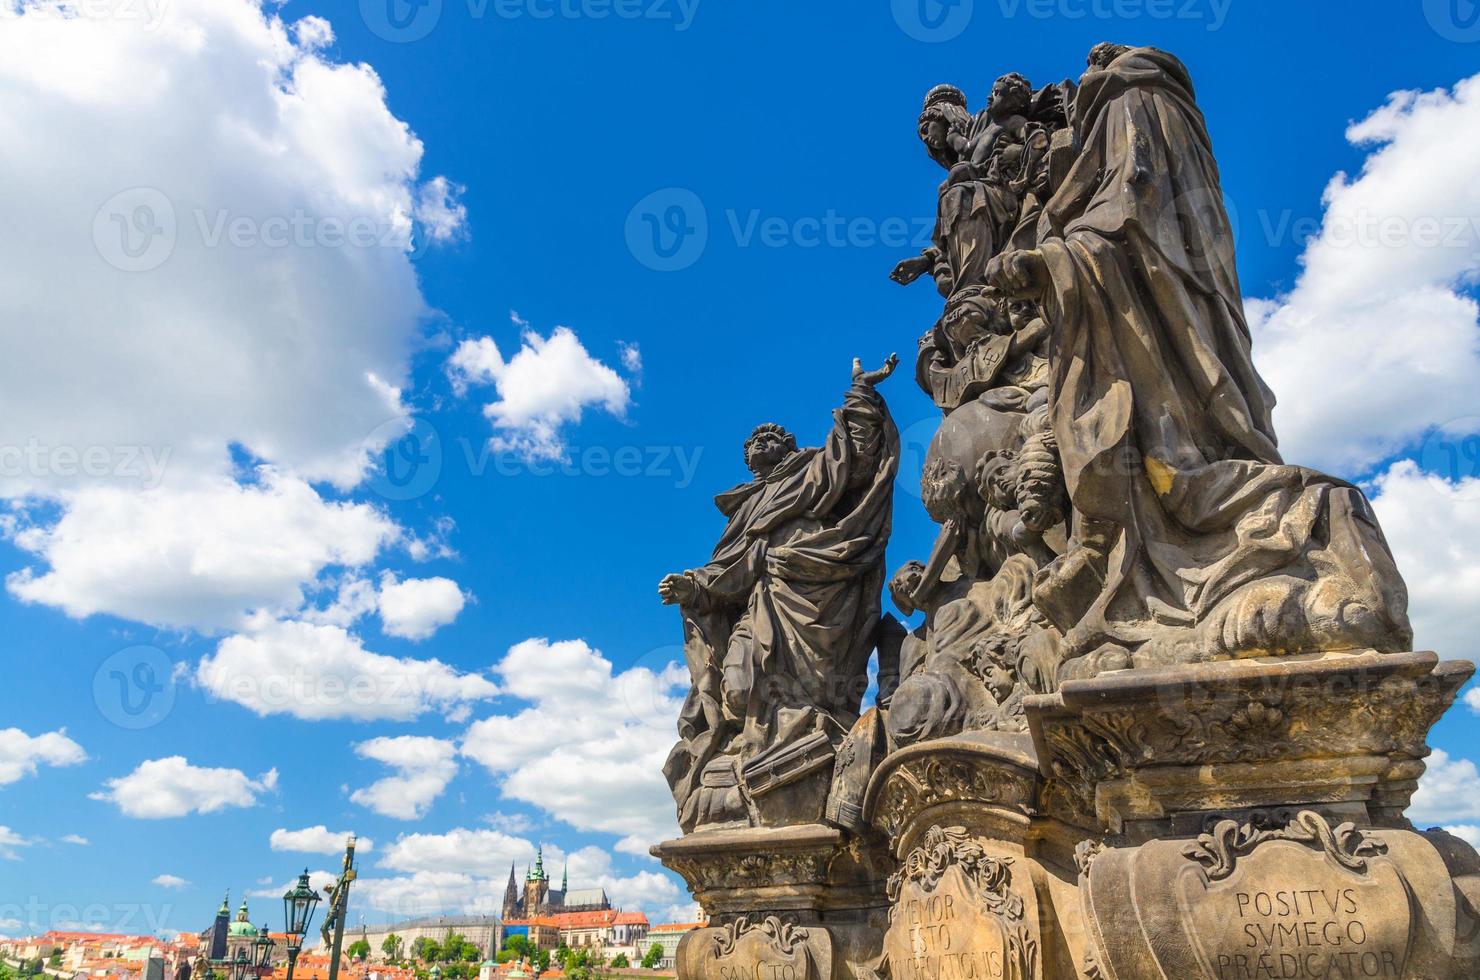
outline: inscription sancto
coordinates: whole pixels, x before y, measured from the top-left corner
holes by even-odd
[[[705,980],[830,980],[832,956],[830,936],[824,927],[802,928],[777,916],[766,916],[756,923],[743,916],[722,928],[709,930],[708,953],[700,962]]]

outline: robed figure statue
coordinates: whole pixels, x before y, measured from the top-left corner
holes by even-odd
[[[988,282],[1005,295],[1037,299],[1050,326],[1049,418],[1073,512],[1069,550],[1040,574],[1033,599],[1063,633],[1066,676],[1088,676],[1107,669],[1244,656],[1356,649],[1405,650],[1411,643],[1404,587],[1371,507],[1359,489],[1340,479],[1281,461],[1271,420],[1274,398],[1254,367],[1235,265],[1233,239],[1209,137],[1186,69],[1178,59],[1158,49],[1100,45],[1078,86],[1071,115],[1078,157],[1039,217],[1035,248],[1005,251],[988,265]]]
[[[717,496],[716,504],[728,523],[707,565],[665,577],[658,588],[664,602],[681,606],[692,687],[680,715],[680,740],[665,767],[686,833],[699,826],[802,824],[819,819],[837,746],[857,718],[867,683],[867,663],[879,637],[885,549],[891,526],[891,496],[900,452],[898,434],[876,384],[891,375],[898,361],[892,355],[881,370],[865,372],[855,360],[853,381],[823,447],[798,449],[794,438],[777,424],[760,425],[745,443],[745,460],[755,479]]]

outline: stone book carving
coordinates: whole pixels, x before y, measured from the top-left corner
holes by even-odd
[[[1480,854],[1446,833],[1416,830],[1403,815],[1428,755],[1427,735],[1475,668],[1412,649],[1405,587],[1371,506],[1356,485],[1282,459],[1272,424],[1273,397],[1255,368],[1212,140],[1187,66],[1166,51],[1103,42],[1090,51],[1079,79],[1037,86],[1017,72],[999,76],[979,112],[957,86],[927,91],[915,133],[941,171],[932,244],[893,268],[896,283],[933,280],[940,302],[918,344],[914,379],[942,415],[921,472],[921,503],[939,528],[932,546],[889,577],[886,590],[909,628],[880,609],[898,440],[875,385],[894,368],[856,375],[824,448],[801,451],[779,426],[760,426],[745,446],[754,480],[716,498],[728,524],[708,564],[663,580],[662,597],[681,606],[692,686],[667,769],[685,836],[653,851],[686,879],[713,920],[680,947],[679,980],[816,974],[851,980],[1459,978],[1480,976]],[[859,715],[866,663],[878,651],[878,703]]]

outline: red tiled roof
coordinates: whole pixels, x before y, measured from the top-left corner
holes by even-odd
[[[543,921],[561,928],[588,928],[614,924],[620,914],[612,910],[600,910],[602,911],[559,913],[544,917]]]
[[[38,941],[105,941],[141,940],[151,942],[156,941],[148,937],[143,937],[127,934],[119,934],[73,931],[59,931],[53,930],[38,937]]]
[[[670,923],[662,924],[652,927],[651,932],[666,932],[687,931],[705,927],[706,923],[696,922],[690,923]]]
[[[614,924],[623,925],[648,925],[649,921],[643,912],[623,912],[618,914]]]

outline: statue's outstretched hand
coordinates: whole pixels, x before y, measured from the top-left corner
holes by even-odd
[[[698,591],[694,582],[682,573],[676,573],[665,576],[658,585],[658,592],[664,604],[689,604],[697,597]]]
[[[889,275],[892,280],[902,285],[908,285],[932,269],[934,264],[932,257],[923,254],[900,261]]]
[[[879,370],[864,372],[860,358],[854,358],[853,363],[852,375],[855,382],[872,387],[891,376],[900,361],[897,355],[892,353]]]

